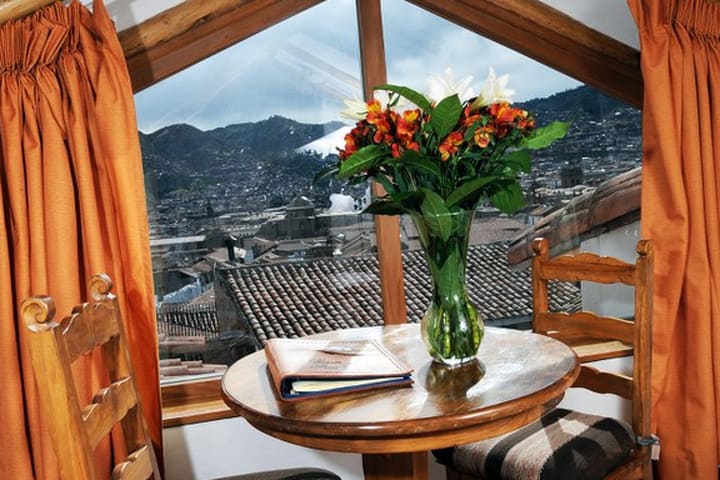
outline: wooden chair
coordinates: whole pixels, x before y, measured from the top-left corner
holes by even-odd
[[[581,372],[573,387],[582,387],[598,393],[613,394],[632,401],[632,426],[619,420],[562,409],[554,409],[536,422],[513,432],[490,439],[435,452],[436,459],[447,466],[447,479],[454,480],[475,478],[496,479],[521,479],[546,478],[652,479],[650,451],[657,441],[650,428],[651,330],[653,257],[650,241],[642,240],[637,244],[637,260],[631,263],[586,252],[549,258],[548,241],[536,238],[533,243],[532,277],[533,291],[533,331],[556,338],[567,343],[575,349],[581,362]],[[547,307],[550,281],[618,283],[634,287],[634,321],[588,312],[551,312]],[[598,369],[583,362],[609,358],[634,354],[632,377]]]
[[[42,417],[50,433],[57,456],[60,476],[63,480],[90,480],[101,477],[93,471],[92,453],[101,440],[110,434],[116,424],[121,426],[128,457],[116,464],[112,472],[112,480],[145,480],[151,477],[161,479],[158,464],[145,422],[136,387],[117,299],[111,292],[112,282],[106,274],[97,274],[90,279],[89,286],[91,300],[74,308],[72,314],[58,323],[53,320],[55,309],[53,300],[47,296],[36,296],[25,299],[21,306],[21,315],[30,332],[29,345],[35,379],[39,390]],[[109,384],[96,393],[89,405],[82,405],[76,388],[71,367],[75,360],[96,350],[101,350],[103,362],[108,374]],[[322,469],[299,468],[256,473],[238,476],[232,479],[295,480],[307,479],[340,480],[337,475]]]

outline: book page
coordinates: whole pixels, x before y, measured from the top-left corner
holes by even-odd
[[[390,377],[366,379],[342,380],[329,379],[311,380],[296,380],[291,383],[291,391],[297,393],[317,392],[322,391],[374,384],[379,383],[403,381],[406,377],[398,376],[400,377]]]

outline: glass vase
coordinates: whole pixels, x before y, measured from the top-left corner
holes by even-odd
[[[430,274],[432,286],[432,294],[429,305],[421,321],[421,331],[424,344],[434,361],[451,367],[475,360],[484,332],[484,322],[479,312],[468,296],[466,290],[466,273],[468,242],[474,211],[463,210],[455,213],[431,215],[418,213],[411,216],[418,234]]]

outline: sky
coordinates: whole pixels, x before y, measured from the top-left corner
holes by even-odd
[[[354,0],[332,0],[322,3],[213,56],[135,95],[139,129],[147,134],[171,124],[184,123],[206,130],[237,123],[260,121],[274,115],[280,115],[305,123],[322,123],[335,120],[350,122],[339,115],[344,108],[343,99],[361,97],[359,55]],[[388,83],[406,85],[422,92],[426,91],[428,75],[440,76],[450,66],[457,77],[473,76],[472,85],[477,93],[491,66],[499,75],[509,74],[508,88],[515,90],[514,101],[543,97],[579,86],[579,82],[406,2],[402,0],[382,0]]]

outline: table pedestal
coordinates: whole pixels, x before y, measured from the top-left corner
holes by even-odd
[[[428,480],[428,452],[416,452],[412,453],[384,454],[363,454],[363,467],[364,475],[366,480]]]

